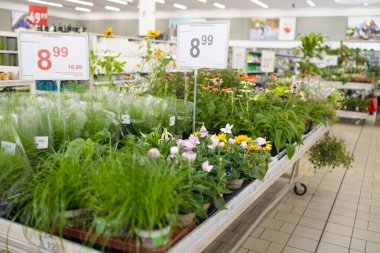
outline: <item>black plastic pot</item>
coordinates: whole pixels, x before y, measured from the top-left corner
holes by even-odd
[[[0,218],[1,218],[5,217],[6,211],[6,207],[7,209],[8,203],[6,202],[1,202],[0,205]]]
[[[311,121],[306,121],[305,125],[305,129],[304,134],[308,134],[309,132],[313,130],[313,122]]]

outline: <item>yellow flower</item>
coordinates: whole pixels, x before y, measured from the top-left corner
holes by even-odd
[[[108,38],[113,36],[113,34],[112,27],[109,27],[107,31],[106,29],[103,33],[103,37]]]
[[[161,59],[163,54],[162,55],[162,51],[160,49],[156,49],[155,54],[158,59]]]
[[[272,147],[272,143],[271,145],[269,140],[268,142],[267,140],[266,145],[267,146],[263,147],[264,152],[265,151],[271,151]]]
[[[260,146],[259,148],[256,144],[252,144],[248,145],[248,150],[259,151],[260,150]]]
[[[200,131],[196,131],[195,133],[194,131],[194,136],[199,136],[200,135]]]
[[[221,141],[226,142],[227,142],[226,134],[224,133],[221,133],[215,137]]]
[[[156,38],[160,36],[161,32],[160,30],[152,31],[153,30],[148,30],[148,33],[146,37],[145,35],[145,39],[154,38]]]
[[[240,144],[243,142],[246,142],[247,143],[251,141],[251,137],[250,139],[247,135],[238,135],[240,136],[235,136],[234,139],[235,143]]]

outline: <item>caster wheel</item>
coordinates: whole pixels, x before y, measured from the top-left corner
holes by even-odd
[[[300,196],[304,195],[307,191],[307,188],[305,184],[303,183],[298,183],[293,187],[295,188],[293,188],[296,195],[300,195]],[[298,188],[297,186],[298,184]]]

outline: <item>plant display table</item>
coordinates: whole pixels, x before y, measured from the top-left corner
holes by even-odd
[[[204,249],[220,234],[247,208],[262,194],[278,179],[287,172],[288,168],[293,165],[297,165],[299,160],[328,130],[326,126],[320,125],[304,136],[304,144],[298,147],[294,156],[290,159],[282,152],[272,159],[269,165],[269,169],[265,177],[264,181],[255,180],[227,203],[226,210],[218,211],[199,225],[189,234],[177,244],[173,246],[169,252],[179,252],[183,253],[188,252],[200,252]],[[4,219],[0,219],[0,248],[6,248],[12,253],[35,252],[47,252],[94,253],[98,251],[67,240],[45,234],[24,226]],[[296,188],[300,187],[300,183],[295,181],[298,174],[298,166],[293,166],[293,170],[289,182],[292,186],[295,184]]]

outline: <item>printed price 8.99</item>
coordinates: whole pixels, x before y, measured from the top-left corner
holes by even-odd
[[[200,54],[200,46],[212,45],[214,41],[213,40],[213,36],[211,35],[202,35],[201,40],[197,38],[193,38],[191,41],[191,45],[190,54],[193,58],[197,58]]]

